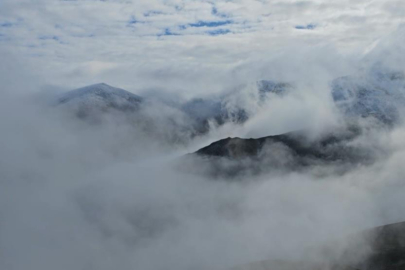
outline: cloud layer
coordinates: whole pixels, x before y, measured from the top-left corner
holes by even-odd
[[[381,129],[358,142],[367,145],[374,141],[387,156],[370,166],[359,166],[341,175],[331,168],[311,168],[303,172],[274,172],[248,177],[239,183],[189,172],[195,169],[205,172],[202,164],[178,164],[180,157],[218,139],[231,136],[260,137],[310,126],[313,137],[342,124],[342,119],[332,101],[330,83],[337,77],[354,74],[365,79],[375,75],[374,70],[404,72],[404,2],[395,0],[281,1],[81,0],[1,0],[0,8],[0,269],[59,269],[138,269],[142,270],[177,269],[222,269],[262,259],[299,259],[306,258],[308,248],[371,227],[404,220],[404,128],[401,124],[391,129]],[[112,116],[101,125],[89,125],[49,105],[49,99],[57,92],[103,81],[149,98],[163,99],[166,105],[151,102],[144,112],[152,127],[148,129]],[[174,143],[174,138],[185,137],[182,128],[188,124],[184,115],[167,105],[198,97],[214,99],[225,96],[229,108],[241,106],[254,116],[242,126],[228,123],[218,129],[214,124],[208,135]],[[271,96],[267,104],[257,105],[256,81],[263,79],[292,83],[295,91],[283,98]]]
[[[173,89],[181,90],[187,94],[191,89],[196,92],[216,92],[244,75],[248,75],[244,80],[255,80],[258,74],[245,74],[237,71],[244,66],[254,67],[259,62],[268,61],[287,47],[293,47],[290,53],[294,54],[295,49],[312,47],[320,49],[331,48],[352,58],[359,58],[369,46],[385,35],[395,30],[403,20],[402,12],[405,8],[403,1],[350,1],[342,0],[330,2],[322,1],[191,1],[172,0],[168,1],[95,0],[59,1],[44,0],[34,1],[21,1],[5,0],[1,2],[0,19],[0,48],[19,56],[26,62],[32,62],[39,74],[48,84],[68,86],[72,88],[93,83],[104,82],[137,92],[146,88]],[[272,74],[259,74],[264,78]]]

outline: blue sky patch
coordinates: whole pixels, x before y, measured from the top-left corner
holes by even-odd
[[[139,22],[134,18],[136,17],[132,16],[128,23],[129,24],[135,24]]]
[[[0,27],[10,27],[14,25],[10,22],[2,22],[1,24],[0,22]]]
[[[223,35],[227,34],[231,32],[229,29],[215,29],[217,30],[207,31],[208,36],[209,35],[214,36]]]
[[[228,17],[226,14],[222,13],[220,13],[216,7],[213,7],[211,11],[211,14],[218,17],[224,18]]]
[[[180,34],[172,32],[169,28],[166,28],[162,34],[159,34],[157,35],[158,37],[163,36],[179,36]]]
[[[128,26],[135,25],[133,24],[143,23],[143,22],[136,19],[135,16],[131,16],[131,17],[128,22],[127,25]]]
[[[59,37],[57,36],[40,36],[39,39],[42,40],[51,40],[60,41]]]
[[[213,15],[217,15],[218,13],[218,11],[216,7],[213,7],[211,12]]]
[[[307,25],[299,25],[295,26],[296,29],[301,30],[312,30],[316,28],[316,25],[314,24],[309,24]]]
[[[146,12],[142,15],[144,15],[144,17],[148,17],[153,16],[164,14],[163,12],[159,11],[155,11],[151,10],[151,11]]]
[[[91,38],[95,37],[95,34],[91,33],[87,34],[75,34],[71,35],[72,37],[81,38]]]
[[[232,23],[232,21],[231,20],[227,20],[225,21],[200,21],[196,23],[192,23],[188,25],[191,27],[217,27],[227,25]]]

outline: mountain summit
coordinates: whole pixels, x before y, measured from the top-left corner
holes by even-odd
[[[122,89],[113,87],[104,83],[99,83],[67,92],[58,98],[58,103],[75,107],[82,111],[97,110],[97,109],[105,111],[105,110],[114,109],[122,111],[134,111],[138,108],[143,99],[141,97]]]

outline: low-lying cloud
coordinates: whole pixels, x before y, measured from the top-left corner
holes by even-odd
[[[10,56],[5,60],[14,68],[8,69],[4,62],[0,64],[2,97],[0,101],[0,269],[146,269],[225,269],[251,262],[271,259],[300,261],[309,258],[308,249],[314,250],[314,259],[327,261],[334,258],[316,257],[319,247],[336,240],[343,250],[348,243],[339,240],[368,228],[404,220],[403,158],[405,154],[403,112],[398,108],[399,120],[392,126],[383,125],[371,117],[352,120],[365,132],[353,143],[370,150],[374,158],[371,164],[355,164],[348,170],[338,170],[336,166],[312,166],[302,170],[272,170],[264,167],[260,174],[246,173],[231,179],[223,176],[211,177],[206,163],[195,161],[185,155],[222,138],[231,137],[254,138],[302,129],[307,130],[309,140],[315,140],[330,131],[345,127],[348,121],[332,99],[331,84],[332,80],[345,75],[373,76],[375,68],[389,72],[404,72],[400,61],[403,43],[400,35],[404,29],[400,28],[390,38],[380,42],[365,57],[349,58],[334,46],[279,46],[270,48],[271,56],[265,56],[266,46],[260,46],[250,54],[248,49],[232,50],[223,55],[226,45],[235,42],[230,36],[214,50],[212,46],[187,46],[188,37],[170,44],[175,56],[181,56],[177,66],[171,52],[156,43],[141,43],[142,48],[155,44],[146,57],[158,52],[150,62],[130,63],[126,67],[135,67],[135,73],[146,75],[133,89],[147,89],[151,101],[142,110],[143,123],[137,122],[138,118],[123,118],[117,114],[106,114],[100,124],[89,124],[49,102],[61,88],[67,88],[65,73],[70,67],[48,82],[45,93],[32,94],[44,81],[31,65],[20,65],[29,61],[24,57]],[[201,97],[207,100],[221,100],[227,109],[243,108],[249,117],[246,122],[236,123],[230,118],[222,125],[211,121],[207,133],[197,135],[186,128],[191,125],[189,115],[179,109],[183,103]],[[265,102],[258,101],[257,81],[266,79],[291,84],[291,92],[285,95],[268,95]],[[242,3],[218,3],[218,13],[240,15]],[[124,85],[133,83],[132,69],[118,70],[111,70],[112,81],[125,77]],[[271,156],[279,167],[288,162],[289,156],[281,149],[268,149]],[[89,71],[104,75],[113,65],[102,65],[92,62],[96,67]],[[330,12],[341,6],[319,4],[319,8]],[[81,76],[71,72],[74,83],[88,81]],[[300,8],[309,11],[314,2],[302,3]],[[187,57],[201,59],[201,65],[195,61],[184,61]],[[45,61],[50,70],[59,65]],[[119,5],[120,1],[110,1],[104,5]],[[7,1],[7,6],[14,11],[15,5]],[[167,56],[173,58],[169,63],[162,63]],[[279,3],[275,6],[281,10],[285,4]],[[235,57],[244,61],[231,63]],[[50,87],[56,80],[60,87]],[[392,4],[385,8],[393,13]],[[211,62],[203,62],[208,54]],[[260,43],[262,38],[251,37]],[[251,9],[260,10],[254,4]],[[94,81],[101,77],[91,76]],[[313,22],[301,21],[305,25]],[[173,47],[181,43],[180,49]]]

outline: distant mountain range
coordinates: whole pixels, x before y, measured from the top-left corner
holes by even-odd
[[[361,75],[341,77],[332,81],[330,86],[331,96],[338,109],[349,119],[358,118],[373,118],[385,124],[392,124],[398,120],[401,107],[405,106],[405,74],[397,72],[383,72],[374,70]],[[196,133],[204,133],[209,130],[210,124],[221,125],[228,122],[243,124],[253,115],[247,104],[239,104],[233,100],[243,100],[243,96],[239,98],[240,92],[236,91],[224,95],[208,98],[196,98],[179,104],[164,104],[186,115],[190,120],[192,127]],[[97,113],[112,111],[131,112],[138,111],[142,104],[148,103],[148,99],[118,88],[101,83],[77,89],[66,93],[58,97],[58,103],[71,108],[81,116]],[[284,82],[278,82],[267,80],[262,80],[255,83],[256,95],[256,102],[258,106],[265,104],[267,100],[276,97],[282,98],[297,90],[294,85]]]
[[[273,136],[247,139],[239,138],[228,138],[217,141],[195,152],[195,156],[226,159],[233,161],[224,166],[215,165],[217,171],[226,175],[248,170],[252,171],[256,164],[246,163],[246,159],[262,162],[268,160],[265,167],[295,169],[314,164],[366,164],[372,162],[374,158],[371,148],[363,147],[355,143],[356,139],[361,135],[362,131],[351,119],[359,119],[370,118],[380,123],[382,127],[390,127],[396,124],[400,119],[400,114],[405,102],[405,74],[392,72],[388,73],[374,72],[366,75],[341,77],[331,82],[331,95],[337,107],[348,120],[348,130],[342,132],[338,130],[331,130],[329,134],[312,141],[307,139],[302,132],[295,132]],[[295,90],[293,86],[286,84],[274,84],[268,83],[260,89],[268,89],[272,94],[281,95],[286,95],[290,92]],[[283,161],[289,160],[281,164],[277,161],[279,156],[284,156]],[[264,166],[256,166],[260,169]]]
[[[245,158],[262,159],[272,157],[271,160],[277,164],[277,155],[283,154],[288,156],[291,164],[298,165],[309,165],[321,162],[356,162],[367,163],[372,159],[370,154],[364,149],[348,146],[360,134],[359,130],[352,126],[352,130],[341,131],[331,131],[330,134],[315,141],[308,141],[300,132],[296,132],[254,139],[230,138],[217,141],[199,150],[195,154],[199,156],[223,158],[238,160]],[[395,124],[399,118],[401,106],[405,105],[405,77],[403,73],[370,71],[364,75],[340,77],[331,82],[331,96],[337,107],[348,120],[353,119],[371,118],[387,126]],[[101,83],[77,89],[66,93],[58,97],[58,105],[67,108],[81,118],[87,118],[98,117],[106,113],[117,112],[125,116],[136,115],[136,121],[144,121],[150,126],[158,126],[162,121],[155,124],[149,124],[155,121],[156,113],[151,116],[145,113],[153,102],[130,92]],[[228,123],[242,124],[250,119],[251,115],[248,108],[231,101],[235,100],[239,92],[235,91],[221,96],[210,98],[196,98],[183,103],[171,104],[160,103],[157,107],[158,111],[165,106],[177,113],[172,116],[160,115],[170,123],[174,123],[172,129],[182,130],[182,134],[188,134],[192,137],[207,133],[210,129],[212,124],[218,126]],[[259,106],[272,98],[282,98],[297,90],[293,84],[263,80],[256,82],[254,96]],[[184,117],[184,121],[175,121],[179,116]]]
[[[57,104],[63,107],[67,108],[81,118],[86,119],[100,118],[100,114],[115,112],[120,112],[125,114],[132,113],[141,113],[142,106],[150,106],[152,102],[157,102],[139,96],[122,89],[113,87],[103,83],[99,83],[70,91],[57,97]],[[219,97],[205,98],[195,98],[180,104],[160,102],[160,105],[169,107],[183,114],[188,120],[189,129],[196,135],[208,132],[211,124],[220,126],[228,122],[237,123],[244,123],[250,118],[246,108],[235,106],[231,106],[229,101],[232,97],[233,93]],[[258,93],[260,96],[259,102],[264,101],[267,94],[271,93],[279,95],[290,86],[283,83],[278,83],[263,80],[256,84]]]

